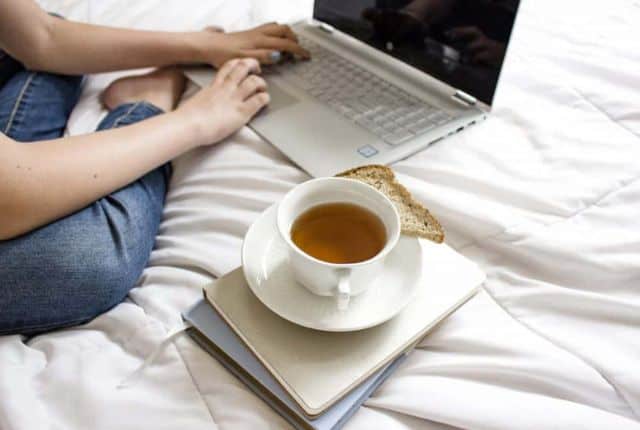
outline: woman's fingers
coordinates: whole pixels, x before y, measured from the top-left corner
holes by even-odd
[[[295,42],[297,42],[298,38],[288,25],[283,25],[272,22],[258,27],[261,33],[265,34],[265,35],[283,38],[286,38]]]
[[[298,38],[292,30],[288,25],[278,25],[273,29],[274,33],[273,35],[276,36],[286,38],[297,43],[298,43]]]
[[[283,33],[284,37],[285,37],[298,43],[298,37],[288,25],[283,25],[281,31],[282,29]]]
[[[247,58],[236,61],[238,62],[233,65],[231,69],[228,73],[225,78],[225,82],[229,82],[237,85],[245,79],[249,74],[254,73],[260,73],[261,70],[259,62],[253,58]]]
[[[278,63],[282,58],[282,54],[278,51],[274,50],[262,49],[258,49],[256,50],[252,50],[245,52],[246,57],[251,57],[257,59],[260,63],[265,65],[274,64]]]
[[[252,117],[270,102],[270,97],[268,93],[264,92],[258,92],[246,100],[243,105],[243,108],[248,115]]]
[[[257,93],[266,91],[267,85],[264,79],[258,76],[254,75],[250,75],[240,84],[239,89],[239,93],[242,100],[246,100],[252,96]]]
[[[235,59],[228,61],[222,65],[222,66],[218,71],[215,77],[214,82],[222,82],[226,79],[229,74],[240,60],[238,59]]]
[[[268,49],[286,52],[296,55],[305,59],[310,59],[310,54],[307,50],[303,48],[297,43],[289,39],[285,38],[281,38],[269,36],[261,38],[258,42],[257,48],[262,49]]]

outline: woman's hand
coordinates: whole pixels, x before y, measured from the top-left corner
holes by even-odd
[[[311,58],[309,52],[300,46],[296,36],[289,26],[270,23],[246,31],[226,33],[210,29],[203,30],[200,35],[202,41],[201,45],[203,51],[202,56],[205,61],[218,68],[228,61],[235,58],[254,58],[263,64],[271,64],[278,61],[278,56],[274,56],[272,52],[279,52],[288,53],[303,59]]]
[[[309,53],[298,44],[296,37],[288,26],[271,23],[246,31],[225,34],[211,29],[189,32],[173,32],[132,30],[87,24],[57,18],[47,14],[34,0],[0,0],[0,48],[25,65],[28,69],[70,75],[175,65],[209,64],[218,68],[230,59],[253,57],[265,65],[278,61],[278,56],[274,56],[272,52],[281,52],[308,59]]]
[[[270,102],[270,97],[266,91],[267,85],[263,79],[254,73],[260,73],[260,66],[256,59],[235,59],[225,63],[219,71],[210,85],[204,88],[178,108],[173,115],[190,124],[196,129],[194,146],[208,145],[220,141],[233,133],[243,126],[259,111]]]

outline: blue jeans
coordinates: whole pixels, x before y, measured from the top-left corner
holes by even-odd
[[[149,258],[161,218],[168,178],[170,173],[168,165],[150,172],[135,182],[97,201],[88,207],[12,240],[0,241],[0,334],[32,334],[86,322],[121,302],[138,279]],[[30,142],[61,137],[70,113],[77,101],[81,90],[82,77],[58,75],[28,71],[7,55],[0,54],[0,131],[17,141]],[[125,126],[159,114],[161,110],[145,102],[121,105],[109,113],[99,125],[98,130]]]

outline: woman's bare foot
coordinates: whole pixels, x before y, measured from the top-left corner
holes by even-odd
[[[172,111],[176,106],[185,89],[186,80],[182,72],[173,67],[159,69],[147,74],[143,75],[124,77],[117,80],[110,84],[104,91],[101,96],[101,100],[104,106],[110,110],[114,109],[121,104],[143,101],[150,103],[166,112]]]

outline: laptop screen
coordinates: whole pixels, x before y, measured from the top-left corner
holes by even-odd
[[[520,0],[315,0],[314,18],[330,25],[422,71],[491,105]]]

